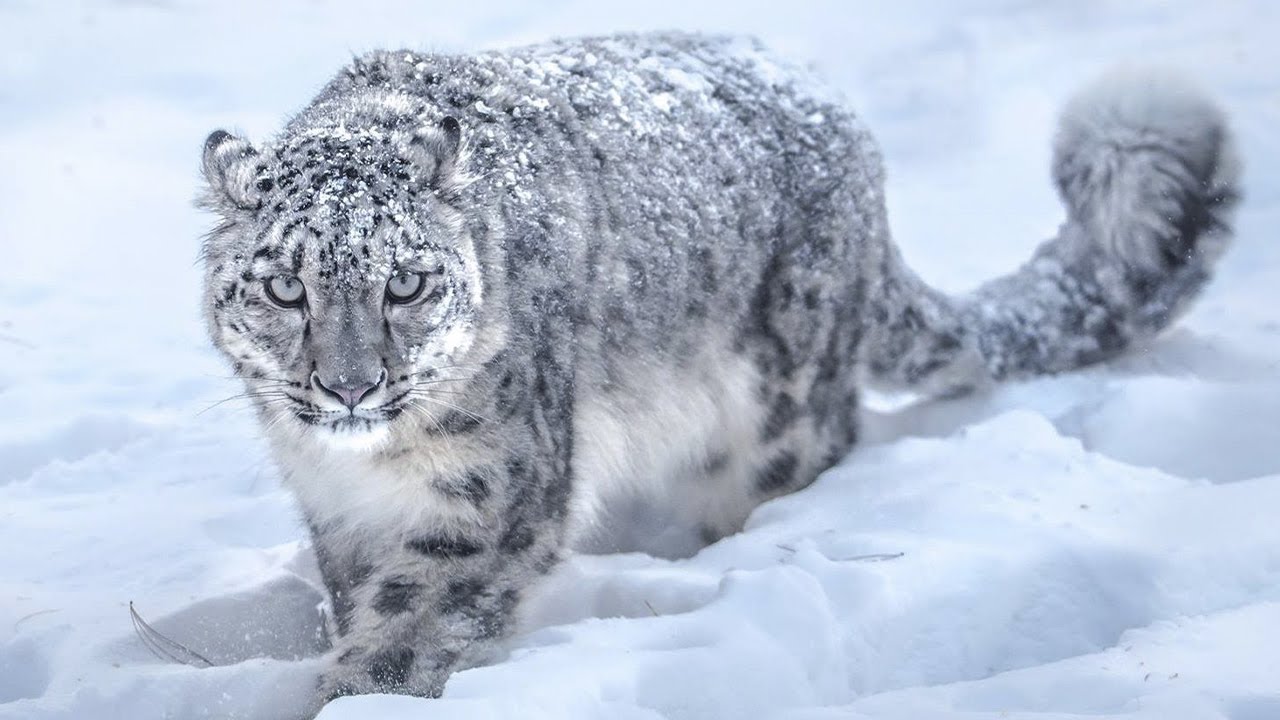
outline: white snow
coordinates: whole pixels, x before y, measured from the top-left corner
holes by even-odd
[[[240,391],[208,347],[198,309],[197,246],[210,220],[192,209],[202,138],[219,125],[266,138],[356,51],[376,47],[479,49],[572,34],[673,27],[754,33],[803,62],[812,61],[868,120],[886,150],[891,220],[908,260],[939,287],[958,291],[1018,265],[1061,218],[1047,175],[1054,114],[1073,89],[1114,64],[1162,63],[1185,69],[1222,101],[1239,134],[1248,194],[1221,274],[1191,315],[1150,349],[1097,369],[1003,388],[987,396],[909,406],[883,398],[868,415],[869,441],[809,489],[759,508],[745,531],[678,562],[638,554],[577,557],[562,565],[528,609],[526,628],[492,664],[454,675],[442,700],[362,696],[332,702],[321,719],[484,718],[967,718],[1109,718],[1269,720],[1280,717],[1280,254],[1275,228],[1280,226],[1280,7],[1265,0],[1043,2],[900,0],[890,3],[590,3],[356,4],[293,0],[277,3],[0,3],[0,552],[0,720],[295,717],[317,673],[318,594],[304,532],[273,470],[244,401],[218,402]],[[221,665],[207,670],[159,662],[133,636],[128,602],[159,629]]]

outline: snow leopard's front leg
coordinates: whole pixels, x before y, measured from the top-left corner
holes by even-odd
[[[500,465],[479,466],[458,481],[460,489],[471,491],[469,502],[477,503],[477,521],[440,529],[423,530],[366,545],[357,557],[338,562],[340,538],[317,531],[315,541],[332,595],[340,633],[320,685],[321,701],[348,694],[387,693],[438,696],[452,670],[482,661],[513,624],[514,612],[528,586],[555,564],[564,535],[564,504],[568,479],[556,472],[564,466],[547,458],[509,458]]]

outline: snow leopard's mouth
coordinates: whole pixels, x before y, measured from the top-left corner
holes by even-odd
[[[367,447],[375,445],[388,435],[390,426],[408,411],[415,410],[410,415],[419,418],[441,433],[482,422],[483,418],[459,406],[428,395],[419,388],[413,387],[400,392],[373,407],[360,405],[338,409],[333,404],[289,395],[292,402],[288,412],[324,440],[345,447]]]
[[[299,419],[309,426],[317,437],[330,444],[346,449],[369,449],[380,445],[388,435],[389,418],[386,413],[378,412],[381,408],[373,410],[372,416],[346,414],[345,416],[336,412],[324,412],[318,413],[301,411],[295,412]]]
[[[295,416],[304,423],[311,426],[336,432],[351,432],[364,431],[387,423],[403,412],[401,407],[382,406],[377,408],[363,409],[352,412],[319,410],[312,408],[300,408],[293,411]]]
[[[294,402],[291,411],[304,424],[338,433],[364,432],[389,422],[404,412],[410,393],[406,391],[373,407],[358,405],[337,409],[332,402],[320,404],[290,396]]]

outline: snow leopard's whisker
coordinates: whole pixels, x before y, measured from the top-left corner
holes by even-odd
[[[450,382],[459,382],[469,380],[476,376],[465,376],[467,377],[453,378],[439,378],[414,380],[413,385],[427,385]]]
[[[453,389],[447,386],[436,386],[438,383],[421,383],[409,388],[407,392],[415,394],[431,394],[436,393],[454,395],[466,395],[471,393],[458,389]]]
[[[299,420],[297,410],[293,406],[299,404],[295,401],[294,403],[284,405],[284,407],[277,406],[270,408],[274,411],[274,415],[264,423],[264,430],[270,430],[287,418],[292,417]]]
[[[460,406],[432,396],[424,393],[417,393],[412,396],[416,399],[426,400],[443,406],[464,414],[474,420],[487,423],[489,419],[466,409]]]
[[[433,390],[437,389],[429,386],[437,386],[452,383],[467,382],[476,376],[470,375],[465,377],[455,378],[416,379],[412,381],[410,390]]]
[[[272,401],[294,400],[294,398],[286,392],[279,390],[262,390],[242,393],[221,399],[204,408],[196,413],[196,417],[202,415],[224,404],[239,400],[260,400],[269,404]]]
[[[229,396],[218,402],[222,402],[236,399],[247,398],[265,397],[272,396],[288,396],[288,393],[284,390],[272,388],[262,388],[264,389],[251,390]]]
[[[441,394],[461,396],[465,396],[469,394],[468,392],[457,390],[450,390],[438,388],[412,388],[406,392],[411,395],[416,394]]]
[[[490,422],[487,418],[467,410],[455,404],[442,400],[428,396],[419,396],[415,400],[424,400],[453,410],[457,412],[461,413],[478,422]]]
[[[411,402],[406,403],[405,407],[415,412],[421,417],[429,421],[444,435],[443,428],[436,417],[431,413],[429,409],[416,402]]]
[[[252,382],[252,383],[273,386],[288,386],[301,387],[302,383],[291,379],[256,375],[226,375],[206,374],[205,377],[221,380]]]
[[[411,400],[406,406],[416,412],[418,416],[423,418],[434,426],[439,436],[442,438],[448,452],[451,453],[455,452],[453,436],[447,432],[439,420],[425,407]]]
[[[471,364],[458,364],[456,365],[448,365],[429,368],[414,374],[413,379],[434,379],[434,374],[450,370],[469,370],[478,371],[483,369],[483,365]],[[442,379],[454,379],[452,378],[439,378]],[[468,378],[475,376],[471,375]]]
[[[263,426],[265,432],[269,431],[282,421],[286,417],[292,414],[291,412],[286,409],[277,411],[274,416],[269,419]]]
[[[436,366],[423,371],[421,372],[435,372],[443,370],[458,369],[479,369],[484,366],[472,363],[464,363],[462,364]]]
[[[415,378],[411,381],[416,385],[425,384],[431,384],[447,382],[459,382],[473,379],[476,376],[473,374],[460,377],[442,377],[420,378]]]
[[[229,375],[213,373],[203,373],[203,376],[208,378],[234,380],[255,379],[280,379],[262,375],[234,374]]]

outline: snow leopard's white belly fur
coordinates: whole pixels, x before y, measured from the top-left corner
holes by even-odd
[[[480,661],[511,628],[523,594],[574,544],[611,548],[618,506],[649,502],[705,540],[734,532],[756,504],[807,485],[855,444],[860,383],[952,392],[1010,378],[1064,371],[1113,356],[1165,328],[1197,296],[1227,242],[1237,171],[1225,122],[1213,106],[1168,76],[1112,77],[1067,105],[1055,149],[1054,174],[1068,218],[1028,265],[961,298],[929,289],[905,267],[888,237],[879,152],[853,113],[751,41],[673,33],[572,40],[471,56],[378,51],[355,60],[275,139],[260,147],[219,130],[205,141],[203,203],[221,219],[205,243],[205,304],[211,338],[248,386],[286,484],[298,498],[332,602],[335,647],[316,699],[377,690],[435,695],[455,668]]]

